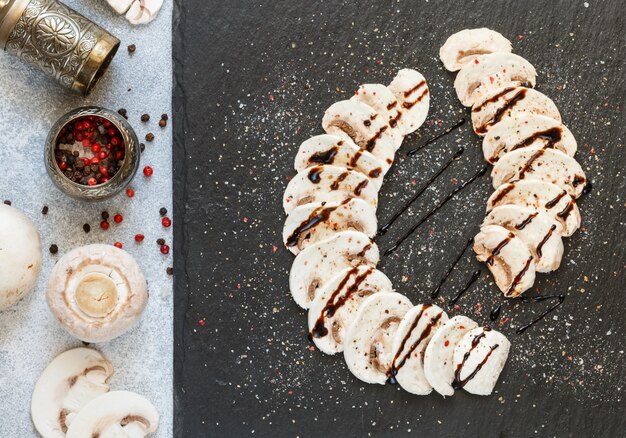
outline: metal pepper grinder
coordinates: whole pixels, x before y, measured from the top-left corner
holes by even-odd
[[[120,41],[102,28],[57,0],[0,0],[0,46],[7,52],[15,54],[53,78],[64,87],[84,95],[88,94],[107,68],[120,45]]]

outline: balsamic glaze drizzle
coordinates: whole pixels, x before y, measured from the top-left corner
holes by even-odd
[[[490,319],[491,321],[495,321],[499,319],[501,313],[502,307],[502,303],[501,303],[490,312]]]
[[[452,306],[456,304],[465,293],[466,292],[470,289],[473,284],[480,278],[481,272],[480,270],[476,270],[472,275],[464,287],[464,288],[459,291],[456,296],[449,301],[449,305]]]
[[[559,294],[561,295],[548,295],[544,296],[540,295],[532,297],[520,297],[520,301],[525,302],[540,302],[553,299],[558,299],[558,302],[550,307],[536,318],[529,323],[517,329],[516,332],[517,334],[521,334],[531,327],[544,318],[549,314],[555,310],[563,303],[565,299],[565,295]]]
[[[451,133],[451,132],[465,124],[466,121],[465,118],[461,118],[456,124],[445,129],[445,130],[426,141],[421,145],[413,149],[409,150],[406,154],[408,156],[412,156],[427,146],[433,143],[439,139]]]
[[[431,299],[435,299],[439,296],[440,290],[443,285],[454,269],[464,254],[467,250],[474,242],[474,238],[472,236],[452,264],[444,274],[441,279],[437,287],[432,291],[430,295]]]

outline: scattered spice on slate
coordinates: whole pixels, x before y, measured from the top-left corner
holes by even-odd
[[[44,206],[42,209],[42,213],[43,215],[47,215],[49,210],[48,206]]]
[[[143,170],[144,175],[147,177],[149,177],[153,175],[153,169],[149,166],[145,166]]]
[[[160,250],[162,254],[167,255],[169,253],[170,249],[170,248],[167,244],[163,244],[162,246],[161,244]]]
[[[90,225],[86,223],[86,224],[83,225],[83,229],[85,233],[89,233],[91,230],[91,229]]]
[[[150,115],[146,113],[146,114],[141,115],[141,121],[144,122],[148,122],[150,119]]]
[[[165,207],[161,207],[163,208],[160,208],[159,212],[162,217],[168,214],[166,213],[168,212],[166,208]]]
[[[119,224],[120,223],[122,222],[124,218],[123,217],[121,214],[116,214],[113,219],[114,219],[114,222]]]
[[[52,244],[49,249],[50,253],[55,254],[59,253],[58,252],[58,246],[56,244]]]
[[[128,188],[127,187],[126,192],[127,197],[131,198],[134,197],[135,193],[133,189],[132,188]]]
[[[11,206],[12,204],[10,200],[5,200],[4,203],[6,205]]]
[[[129,53],[134,53],[136,50],[136,45],[134,44],[129,44],[127,48]]]
[[[106,221],[107,220],[108,220],[110,216],[108,212],[106,211],[102,211],[101,215],[102,219]]]
[[[171,276],[172,274],[173,276],[173,268],[171,267],[167,267],[166,269],[166,273]]]
[[[108,222],[105,220],[104,220],[100,223],[100,227],[104,230],[108,230],[110,226],[109,222]]]
[[[127,119],[128,119],[127,112],[127,110],[123,108],[121,108],[118,110],[118,114],[119,114],[123,117]]]
[[[162,220],[162,225],[167,228],[171,226],[171,220],[167,217],[163,217]]]
[[[136,234],[134,238],[136,242],[142,242],[144,239],[144,235],[142,234]]]
[[[151,132],[150,132],[146,134],[145,138],[147,142],[151,142],[153,141],[155,137],[153,133]]]
[[[120,242],[116,242],[115,241],[114,246],[120,249],[124,248],[123,247],[122,243]]]
[[[158,238],[160,239],[156,239],[158,240],[156,241],[158,245],[163,245],[165,244],[165,240],[162,238]]]

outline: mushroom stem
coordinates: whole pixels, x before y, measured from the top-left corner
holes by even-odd
[[[116,306],[118,301],[118,294],[115,282],[108,276],[102,273],[89,273],[81,278],[77,286],[75,294],[77,304],[81,311],[92,317],[102,318],[111,313]]]

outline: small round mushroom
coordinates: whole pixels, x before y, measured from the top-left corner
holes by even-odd
[[[5,309],[15,304],[24,296],[32,290],[36,283],[41,269],[42,250],[40,236],[33,222],[25,215],[16,208],[0,203],[0,311]]]
[[[113,373],[113,367],[100,352],[89,348],[77,348],[66,351],[55,358],[45,369],[36,383],[31,402],[31,416],[36,429],[44,438],[64,438],[69,426],[77,414],[88,402],[109,391],[107,381]]]
[[[48,280],[46,295],[48,306],[65,329],[72,335],[85,342],[104,342],[119,336],[131,328],[143,312],[148,301],[148,292],[146,280],[141,270],[132,256],[126,252],[111,245],[95,244],[76,248],[61,258],[54,268]]]
[[[157,430],[159,423],[159,415],[153,404],[143,396],[129,391],[111,391],[92,400],[82,409],[71,423],[67,432],[66,438],[122,437],[131,437],[135,438],[144,437]]]

